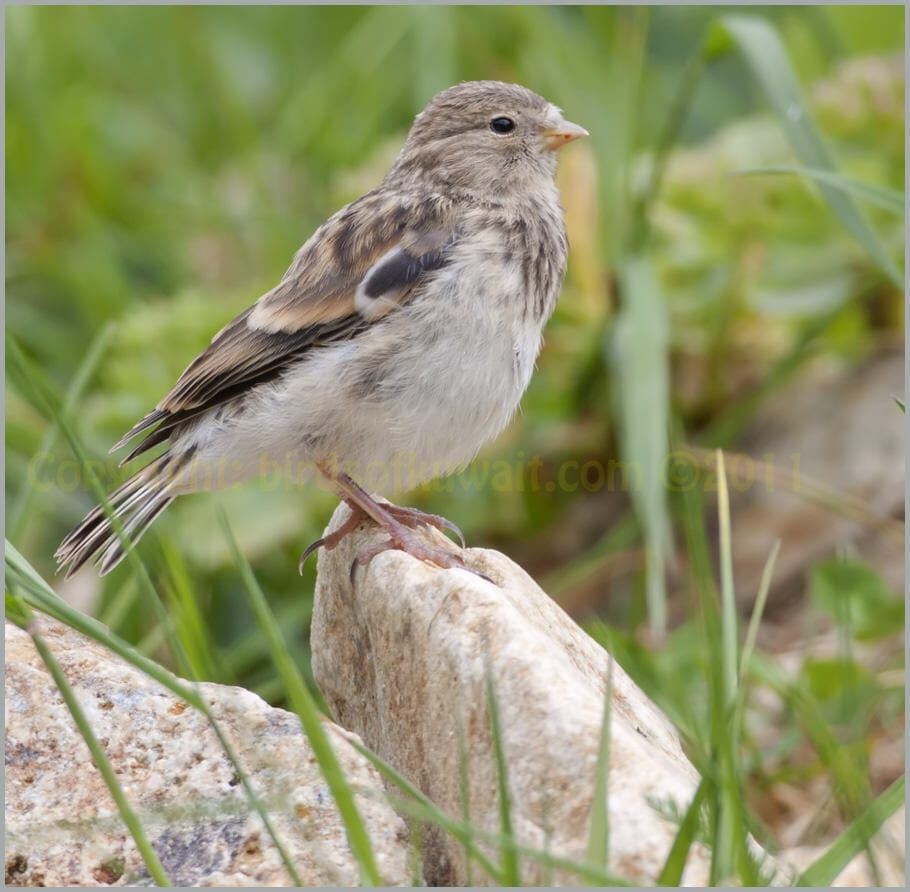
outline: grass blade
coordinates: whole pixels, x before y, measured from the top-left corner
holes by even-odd
[[[758,631],[769,592],[774,569],[781,545],[781,540],[776,540],[763,570],[758,592],[743,647],[740,661],[739,672],[740,685],[742,685],[757,638]]]
[[[44,413],[56,423],[80,463],[93,492],[119,538],[126,548],[126,562],[133,569],[138,585],[157,614],[161,629],[179,667],[196,680],[192,664],[188,659],[183,644],[174,633],[172,620],[165,609],[142,558],[129,544],[123,532],[122,524],[114,515],[105,492],[83,446],[60,409],[51,385],[27,359],[16,341],[7,335],[7,344],[19,377],[32,393]],[[275,833],[269,816],[261,800],[253,789],[248,777],[203,698],[194,691],[189,696],[178,694],[206,716],[224,752],[239,777],[250,805],[260,817],[293,881],[299,885],[300,878],[284,847]],[[107,629],[100,631],[97,624],[72,609],[61,609],[62,602],[29,566],[24,577],[39,602],[43,602],[48,612],[78,631],[84,630],[97,640],[113,639]],[[143,661],[142,670],[172,690],[190,690],[152,661],[120,642],[121,654],[132,662],[135,657]],[[15,552],[22,564],[26,562]]]
[[[195,594],[185,561],[180,552],[171,541],[161,541],[161,548],[166,563],[170,571],[170,581],[164,588],[168,601],[168,605],[179,639],[183,645],[194,678],[225,678],[218,657],[218,648],[212,636],[211,627],[206,621]]]
[[[636,139],[640,125],[640,103],[648,66],[646,50],[653,11],[645,7],[629,6],[601,12],[599,16],[591,8],[589,23],[600,31],[601,53],[605,52],[605,78],[598,84],[597,95],[600,113],[592,115],[590,129],[600,141],[598,155],[605,161],[600,165],[601,206],[604,217],[604,232],[611,233],[604,250],[607,260],[617,266],[622,252],[633,248],[636,239],[631,176]]]
[[[886,790],[858,817],[854,821],[828,849],[828,850],[798,877],[796,886],[822,887],[830,886],[834,880],[853,858],[866,848],[887,819],[903,805],[905,792],[905,780],[902,776]]]
[[[615,363],[618,381],[618,413],[621,427],[623,456],[632,467],[632,500],[645,533],[646,553],[646,583],[648,615],[655,636],[663,637],[666,627],[665,557],[669,543],[669,531],[664,484],[664,469],[668,440],[669,385],[668,358],[669,341],[665,302],[651,262],[642,255],[626,257],[620,272],[623,303],[610,339],[610,351]]]
[[[721,681],[722,695],[720,707],[724,714],[734,704],[737,688],[737,619],[733,584],[731,530],[728,487],[722,450],[717,449],[716,454],[721,579],[720,642],[722,677]],[[719,764],[718,784],[717,835],[713,851],[714,880],[726,884],[734,879],[736,841],[740,827],[738,794],[737,749],[739,742],[728,733],[726,721],[716,722],[714,727],[722,730],[714,742]]]
[[[126,551],[125,558],[127,565],[132,568],[139,586],[156,612],[160,625],[179,669],[198,683],[193,666],[188,658],[185,645],[174,632],[173,623],[158,594],[146,566],[138,552],[131,546],[119,518],[115,517],[106,492],[88,458],[87,452],[59,407],[53,388],[46,378],[27,358],[14,338],[7,332],[8,356],[12,354],[15,369],[22,383],[32,394],[40,409],[56,423],[78,460],[96,498]],[[225,754],[239,777],[250,805],[259,816],[293,882],[300,886],[300,877],[286,850],[274,830],[270,817],[228,741],[202,697],[197,694],[187,701],[206,716]],[[35,578],[41,578],[29,567],[32,587],[40,592],[44,586],[35,586]],[[55,594],[48,605],[58,609],[59,599]],[[160,671],[147,671],[151,677],[161,677],[168,674]]]
[[[737,176],[768,174],[787,174],[800,176],[841,191],[849,195],[853,195],[897,216],[903,217],[905,210],[905,199],[904,194],[895,190],[872,185],[835,172],[806,167],[782,165],[732,171],[728,175]]]
[[[704,47],[700,47],[688,60],[678,79],[676,91],[671,102],[661,130],[653,148],[653,161],[646,186],[634,205],[630,241],[630,246],[635,250],[642,249],[650,232],[649,214],[661,189],[672,149],[678,143],[693,100],[708,60]]]
[[[717,25],[734,44],[750,68],[782,125],[796,153],[805,166],[826,173],[837,173],[832,157],[810,115],[795,74],[779,36],[771,24],[755,16],[734,14],[721,17]],[[851,234],[895,285],[903,288],[903,277],[878,236],[849,193],[820,181],[819,186],[832,210]]]
[[[725,469],[723,452],[718,448],[716,455],[721,577],[721,619],[724,692],[724,706],[729,707],[734,701],[738,687],[737,654],[737,614],[732,565],[732,541],[728,484]]]
[[[610,746],[610,730],[613,682],[613,657],[609,661],[605,690],[604,713],[598,752],[597,770],[586,854],[586,860],[590,863],[604,868],[608,867],[609,851],[609,814],[608,789]]]
[[[195,708],[202,710],[205,704],[193,688],[178,679],[166,669],[142,654],[135,648],[94,619],[76,610],[60,598],[34,570],[10,542],[5,541],[5,563],[8,584],[14,583],[22,588],[21,598],[29,606],[46,614],[110,650],[153,679]]]
[[[425,820],[436,825],[448,833],[464,847],[465,851],[488,875],[498,885],[504,885],[500,870],[477,846],[475,842],[476,828],[467,821],[457,821],[438,808],[430,799],[378,755],[356,741],[351,741],[353,746],[391,783],[400,790],[422,810],[413,812]]]
[[[260,817],[293,882],[300,886],[301,879],[285,848],[275,832],[269,816],[262,801],[255,791],[244,769],[201,695],[194,685],[187,684],[112,633],[97,621],[77,611],[61,599],[33,569],[10,543],[6,542],[6,557],[7,581],[21,586],[23,603],[49,615],[107,648],[162,685],[206,716],[225,754],[243,785],[247,800]],[[163,635],[164,626],[157,626],[155,632]]]
[[[625,879],[587,862],[579,862],[541,850],[522,845],[511,836],[507,837],[501,833],[491,832],[450,817],[380,757],[358,742],[352,740],[352,745],[367,758],[388,781],[405,793],[407,797],[390,797],[396,810],[440,827],[460,843],[470,849],[471,855],[477,862],[500,887],[506,885],[501,872],[476,846],[475,839],[503,849],[512,848],[523,857],[548,868],[562,870],[575,875],[588,884],[613,887],[624,887],[632,885]]]
[[[689,852],[698,832],[700,823],[700,813],[707,789],[707,782],[702,779],[684,816],[660,874],[657,879],[657,886],[677,886],[681,883]]]
[[[330,743],[314,698],[304,682],[301,673],[291,657],[281,631],[248,562],[242,554],[232,534],[226,517],[222,512],[221,521],[225,535],[239,570],[249,602],[258,623],[269,643],[270,655],[282,679],[291,704],[299,719],[337,806],[346,830],[350,847],[361,873],[361,881],[375,886],[383,884],[374,857],[369,836],[354,800],[354,796]]]
[[[746,701],[746,675],[756,643],[758,631],[766,603],[774,568],[782,541],[776,540],[763,570],[758,592],[750,620],[739,663],[738,685],[735,700],[735,706],[731,723],[731,736],[738,741],[742,732],[742,724]]]
[[[110,322],[99,332],[90,345],[83,360],[78,367],[64,396],[61,407],[62,414],[67,415],[72,412],[106,351],[116,326]],[[35,492],[33,479],[30,485],[24,485],[12,510],[7,534],[14,540],[18,540],[22,535]],[[52,420],[43,436],[36,455],[41,456],[46,455],[53,446],[59,431],[59,425]]]
[[[738,618],[733,577],[731,524],[728,483],[722,449],[716,451],[721,581],[720,641],[722,674],[722,698],[719,705],[721,712],[713,724],[715,737],[713,741],[718,763],[718,799],[717,838],[713,853],[716,880],[726,882],[736,879],[747,885],[762,885],[758,869],[748,845],[748,821],[744,804],[744,795],[739,756],[740,734],[738,707],[740,695],[738,649]]]
[[[521,886],[520,870],[511,817],[511,803],[508,785],[507,765],[504,750],[498,705],[491,671],[488,666],[486,674],[486,690],[491,726],[491,730],[497,773],[497,780],[501,833],[504,842],[501,852],[503,886]]]
[[[471,826],[470,779],[470,771],[469,756],[464,723],[459,718],[457,725],[459,752],[459,772],[460,794],[462,806],[462,820],[465,826]],[[466,877],[466,886],[473,886],[472,873],[472,864],[469,856],[471,850],[468,843],[463,844],[465,855]],[[472,844],[473,840],[468,841]]]
[[[790,679],[775,661],[763,655],[755,654],[752,661],[752,668],[758,680],[779,695],[788,708],[793,711],[806,733],[826,772],[831,776],[833,793],[841,811],[850,817],[857,814],[869,803],[869,783],[865,770],[846,747],[825,718],[821,705],[802,679]]]
[[[116,517],[108,499],[108,494],[102,485],[85,449],[69,422],[61,407],[53,387],[42,372],[28,360],[17,341],[7,332],[6,344],[8,358],[12,358],[11,368],[22,384],[30,393],[37,408],[60,430],[80,465],[83,474],[125,552],[125,559],[135,572],[140,585],[152,604],[160,607],[160,599],[142,559],[135,551],[125,533],[120,518]]]
[[[16,608],[26,621],[25,631],[29,634],[38,652],[50,673],[83,739],[91,752],[92,758],[116,804],[121,819],[129,831],[152,878],[158,886],[171,886],[170,881],[136,814],[132,808],[103,749],[97,739],[66,677],[52,653],[37,630],[34,614],[28,604],[14,592],[9,592]]]

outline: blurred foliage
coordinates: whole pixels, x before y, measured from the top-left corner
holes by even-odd
[[[497,546],[561,588],[577,569],[628,553],[635,566],[616,644],[647,690],[649,673],[699,711],[686,684],[704,673],[685,671],[700,659],[685,624],[660,655],[648,655],[635,640],[647,590],[636,509],[652,533],[663,523],[653,505],[632,506],[628,493],[554,482],[565,461],[611,463],[674,429],[705,447],[730,446],[748,423],[760,396],[813,358],[848,365],[903,336],[903,296],[845,228],[809,178],[745,172],[800,163],[743,59],[730,52],[692,67],[722,9],[704,7],[341,7],[7,8],[6,326],[38,368],[72,401],[72,420],[107,486],[121,475],[106,449],[159,399],[214,332],[278,280],[296,249],[326,216],[379,181],[417,112],[436,91],[462,79],[496,78],[521,82],[551,99],[593,134],[563,154],[559,178],[572,246],[567,282],[520,416],[466,473],[426,486],[412,501],[457,521],[473,544]],[[327,491],[252,484],[220,495],[188,498],[166,513],[140,549],[175,609],[191,590],[212,645],[201,649],[197,671],[216,680],[242,683],[268,696],[278,689],[216,513],[221,506],[304,667],[315,561],[297,578],[297,556],[320,533],[336,500]],[[757,7],[752,13],[775,26],[841,175],[895,192],[904,190],[903,11],[902,7]],[[13,542],[45,576],[51,575],[53,547],[94,501],[67,449],[20,385],[11,378],[6,387],[7,502]],[[156,618],[125,565],[101,582],[89,571],[59,588],[149,654],[161,655]],[[855,565],[820,566],[811,584],[818,606],[827,612],[845,590],[869,594],[850,622],[867,637],[897,619],[893,599]],[[903,256],[904,219],[870,203],[861,204],[870,225],[896,263]],[[633,328],[640,341],[618,341],[633,282],[649,282],[649,306]],[[693,89],[667,145],[670,112],[687,82]],[[623,374],[654,373],[640,394],[622,389]],[[869,680],[850,669],[846,692],[862,698]],[[809,666],[804,683],[815,690],[827,675]],[[625,264],[636,243],[645,252],[639,268]],[[666,362],[642,364],[639,346]],[[198,633],[200,617],[182,616]]]
[[[833,619],[835,623],[860,640],[872,640],[893,634],[894,630],[904,626],[905,606],[903,597],[890,589],[873,568],[858,560],[832,559],[823,562],[814,567],[810,579],[810,593],[816,604]]]

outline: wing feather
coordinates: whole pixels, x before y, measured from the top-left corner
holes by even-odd
[[[348,338],[372,324],[380,313],[365,314],[357,305],[358,289],[375,271],[383,281],[383,314],[412,293],[421,274],[442,266],[444,246],[451,244],[453,233],[446,207],[437,201],[410,201],[377,189],[342,209],[318,229],[297,254],[281,282],[216,334],[208,348],[193,360],[158,406],[135,426],[113,448],[119,448],[140,434],[148,432],[123,461],[128,461],[165,440],[184,422],[273,378],[314,347]],[[404,261],[395,253],[407,251]]]

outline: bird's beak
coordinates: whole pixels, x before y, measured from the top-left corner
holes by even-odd
[[[557,126],[549,129],[543,132],[545,142],[547,149],[554,151],[559,149],[570,142],[589,135],[588,131],[582,127],[570,122],[563,121]]]

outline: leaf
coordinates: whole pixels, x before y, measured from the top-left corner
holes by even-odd
[[[670,542],[664,482],[665,464],[668,447],[669,376],[668,355],[669,343],[666,305],[651,260],[641,255],[632,255],[625,259],[620,269],[622,306],[611,334],[610,353],[617,374],[622,454],[630,469],[629,475],[632,501],[644,529],[646,543],[647,597],[649,618],[655,634],[662,636],[666,627],[665,556]]]
[[[802,668],[802,674],[808,685],[809,690],[818,702],[823,703],[836,701],[843,702],[855,697],[858,692],[868,692],[874,684],[873,677],[858,661],[842,657],[823,659],[810,658],[806,660]],[[850,716],[844,716],[845,721]]]
[[[659,886],[676,886],[681,885],[682,877],[687,862],[690,849],[697,836],[699,830],[700,814],[708,788],[707,782],[702,778],[692,800],[681,821],[669,853],[657,881]]]
[[[721,18],[715,26],[726,31],[752,71],[772,108],[778,117],[796,154],[808,168],[828,174],[836,174],[835,164],[828,149],[810,116],[797,79],[778,34],[769,23],[757,17],[745,15],[728,15]],[[903,277],[882,242],[848,192],[824,182],[818,184],[829,205],[845,227],[895,285],[903,289]]]
[[[806,167],[790,166],[770,166],[743,170],[731,171],[730,175],[736,176],[766,174],[791,174],[804,177],[857,197],[898,216],[903,217],[905,209],[905,198],[903,193],[885,187],[875,186],[835,172]]]
[[[869,565],[855,559],[831,559],[816,565],[810,574],[810,594],[814,603],[833,618],[838,625],[850,628],[856,637],[862,639],[879,638],[902,631],[904,623],[904,602]]]

